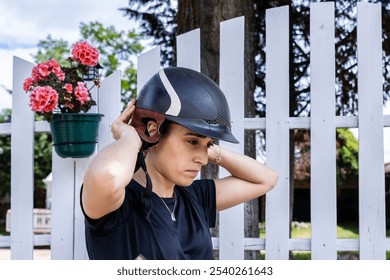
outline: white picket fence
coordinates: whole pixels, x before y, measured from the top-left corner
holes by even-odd
[[[244,238],[244,207],[240,205],[220,213],[220,236],[213,239],[214,248],[220,250],[220,259],[243,259],[245,250],[265,250],[266,259],[288,259],[290,251],[312,251],[312,259],[337,259],[337,251],[360,251],[360,259],[386,259],[386,251],[390,251],[390,241],[385,232],[385,201],[383,127],[390,127],[390,116],[382,114],[381,15],[381,6],[377,4],[358,3],[358,59],[359,117],[335,117],[335,87],[334,2],[311,4],[311,117],[289,117],[289,17],[288,6],[266,10],[266,40],[267,44],[266,77],[267,109],[266,118],[244,118],[244,17],[221,22],[220,85],[226,95],[231,108],[234,135],[241,141],[238,145],[222,143],[226,147],[242,153],[244,149],[244,130],[267,130],[267,163],[281,175],[277,187],[266,196],[266,238]],[[11,247],[11,259],[32,259],[34,245],[50,245],[52,259],[86,259],[83,217],[79,205],[79,194],[82,176],[89,159],[61,159],[53,151],[52,218],[51,235],[34,235],[32,230],[33,188],[33,133],[50,131],[47,122],[34,122],[33,114],[28,106],[28,97],[22,89],[23,80],[29,75],[33,65],[28,62],[14,57],[13,101],[12,124],[0,124],[0,135],[12,134],[11,206],[12,212],[12,226],[11,237],[0,237],[0,248]],[[340,127],[359,128],[359,239],[338,239],[336,233],[336,143],[335,130]],[[289,133],[290,129],[311,129],[311,211],[312,239],[289,239]],[[96,96],[98,103],[96,110],[105,115],[100,125],[97,151],[111,142],[110,125],[120,112],[120,73],[116,72],[102,82],[102,86]],[[177,37],[177,65],[200,70],[200,30],[195,30]],[[138,88],[142,87],[146,80],[160,68],[160,48],[156,47],[140,56],[138,62]],[[220,176],[227,175],[223,169]]]

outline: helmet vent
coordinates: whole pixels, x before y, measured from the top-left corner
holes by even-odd
[[[217,108],[217,118],[214,120],[206,120],[207,123],[212,124],[218,124],[226,126],[230,128],[231,126],[229,119],[230,114],[228,113],[226,109],[227,109],[226,106],[222,106],[225,104],[217,103],[216,102]]]

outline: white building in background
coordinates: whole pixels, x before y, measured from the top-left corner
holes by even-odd
[[[50,173],[46,178],[42,180],[45,184],[46,186],[46,207],[47,209],[51,209],[51,205],[52,187],[52,173]]]

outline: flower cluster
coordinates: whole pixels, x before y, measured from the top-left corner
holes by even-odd
[[[62,66],[54,59],[36,65],[33,69],[30,77],[25,80],[23,86],[24,90],[30,94],[30,106],[32,110],[43,116],[50,122],[55,112],[68,113],[77,113],[82,111],[86,112],[97,103],[91,97],[90,90],[83,79],[83,75],[88,74],[89,68],[98,66],[99,53],[96,48],[92,47],[88,42],[78,42],[72,47],[71,56],[67,59],[69,66]],[[99,81],[97,77],[94,81],[94,85],[99,86]]]

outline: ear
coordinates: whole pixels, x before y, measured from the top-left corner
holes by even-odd
[[[154,121],[148,121],[146,128],[147,129],[147,133],[149,137],[155,137],[158,132],[158,127],[156,122]]]

